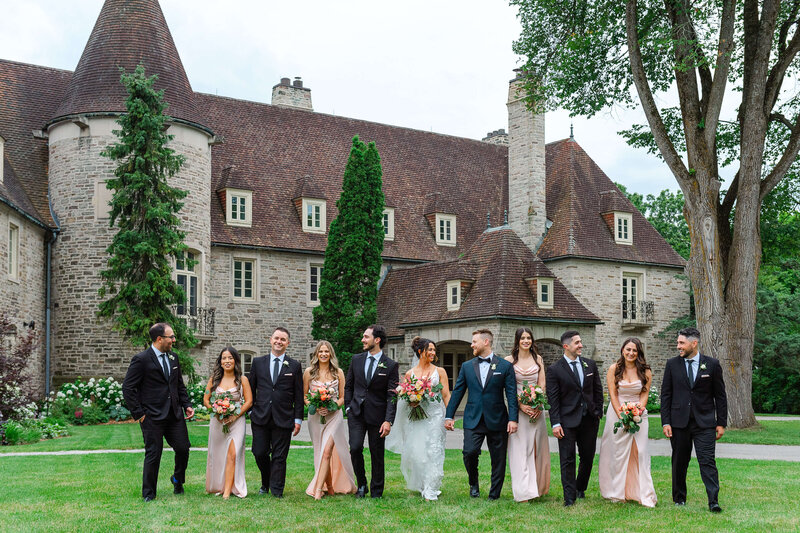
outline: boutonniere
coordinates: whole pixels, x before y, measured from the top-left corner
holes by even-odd
[[[706,368],[707,368],[705,363],[702,363],[699,367],[700,370],[706,370]]]
[[[381,363],[378,363],[377,367],[380,368],[386,369],[387,367],[384,362],[379,362]]]
[[[174,356],[170,354],[169,356],[168,354],[168,357],[170,361],[174,361],[175,360]]]
[[[582,363],[584,368],[588,368],[588,364],[584,361]]]
[[[491,370],[495,370],[497,365],[493,363],[491,366]]]
[[[284,360],[283,362],[283,366],[287,366],[288,368],[289,364],[288,361]]]

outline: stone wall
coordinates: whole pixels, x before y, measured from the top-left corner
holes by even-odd
[[[26,334],[28,327],[23,324],[33,324],[39,342],[28,365],[28,370],[33,377],[36,392],[40,394],[45,390],[45,319],[46,243],[47,235],[44,229],[28,220],[22,215],[0,202],[0,310],[7,313],[19,334]],[[9,223],[19,228],[18,263],[18,273],[16,277],[9,276],[9,259],[8,255]]]

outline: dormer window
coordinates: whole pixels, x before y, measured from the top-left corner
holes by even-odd
[[[322,200],[303,198],[301,211],[302,213],[302,223],[303,231],[314,233],[325,233],[326,229],[326,201]]]
[[[394,208],[388,207],[383,210],[383,216],[384,240],[388,240],[390,241],[394,240]]]
[[[614,212],[614,235],[616,243],[629,245],[633,243],[633,238],[632,234],[633,230],[632,225],[632,214],[630,213]]]
[[[435,218],[436,244],[442,246],[456,246],[456,216],[436,213]]]
[[[461,297],[461,280],[447,281],[447,311],[455,311],[459,310],[462,302]]]
[[[552,309],[554,306],[554,299],[553,295],[554,291],[554,282],[553,278],[538,277],[537,280],[537,306],[544,309]]]
[[[226,207],[226,223],[229,225],[238,226],[251,227],[252,223],[252,191],[247,190],[227,188],[225,189]]]

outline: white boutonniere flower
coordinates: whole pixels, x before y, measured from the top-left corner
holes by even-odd
[[[175,359],[173,355],[169,354],[168,357],[170,361],[174,361]]]
[[[283,366],[289,366],[289,365],[288,361],[284,360],[283,362]]]
[[[377,367],[380,368],[386,369],[387,367],[384,362],[379,362],[381,363],[378,363]]]
[[[707,368],[705,363],[702,363],[699,367],[700,370],[706,370],[706,368]]]
[[[584,361],[582,363],[584,368],[588,368],[588,364]]]
[[[492,364],[491,366],[491,370],[495,370],[497,365],[496,364]]]

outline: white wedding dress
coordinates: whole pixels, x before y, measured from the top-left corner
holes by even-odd
[[[401,455],[401,471],[406,481],[408,490],[419,491],[424,499],[437,500],[443,480],[443,467],[445,455],[445,429],[443,424],[445,408],[443,402],[428,402],[421,404],[429,417],[419,421],[408,421],[410,407],[406,401],[399,400],[394,424],[385,444],[387,449]],[[439,374],[435,369],[432,375],[432,383],[435,387],[439,382]]]

